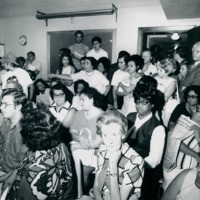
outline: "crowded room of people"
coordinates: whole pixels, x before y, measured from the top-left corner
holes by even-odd
[[[200,200],[200,11],[200,0],[194,0],[83,0],[33,0],[0,0],[0,200]]]

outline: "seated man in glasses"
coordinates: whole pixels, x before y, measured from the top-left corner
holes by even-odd
[[[155,199],[158,186],[158,182],[160,178],[160,172],[162,172],[162,167],[161,169],[160,163],[162,158],[165,141],[165,130],[161,123],[153,113],[157,106],[155,106],[158,93],[157,89],[150,83],[147,85],[142,83],[138,83],[133,93],[135,101],[137,113],[131,113],[127,116],[128,122],[129,131],[129,135],[126,140],[129,145],[144,159],[144,165],[145,171],[143,183],[141,190],[141,199]]]
[[[2,99],[0,106],[1,111],[2,115],[2,118],[0,126],[0,183],[4,182],[7,178],[11,176],[15,176],[16,170],[23,158],[27,150],[26,146],[22,145],[22,138],[20,132],[21,130],[20,121],[23,115],[33,108],[32,103],[28,101],[27,96],[23,92],[13,89],[11,90],[6,90],[3,92]],[[1,194],[1,188],[0,191]]]

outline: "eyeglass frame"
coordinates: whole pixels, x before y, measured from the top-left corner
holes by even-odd
[[[2,108],[2,105],[5,110],[8,106],[14,105],[16,104],[9,104],[6,102],[1,103],[3,102],[0,103],[0,108]]]
[[[146,105],[151,102],[147,99],[143,99],[141,100],[135,100],[135,104],[137,105],[142,104],[142,105]]]

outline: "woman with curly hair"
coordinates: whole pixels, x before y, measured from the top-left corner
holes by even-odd
[[[24,145],[25,143],[28,148],[28,151],[22,163],[18,168],[16,177],[14,183],[8,196],[8,200],[29,199],[56,199],[54,200],[63,199],[74,199],[72,172],[70,155],[65,145],[61,143],[60,134],[61,136],[62,129],[59,122],[56,119],[49,111],[45,110],[35,109],[25,115],[22,121],[22,129],[21,133]]]

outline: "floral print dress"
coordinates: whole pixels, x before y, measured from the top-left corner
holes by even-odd
[[[33,152],[29,151],[25,157],[21,165],[19,166],[16,179],[10,193],[7,198],[9,200],[40,200],[49,199],[50,200],[68,199],[70,200],[75,199],[73,189],[72,172],[70,156],[66,146],[60,144],[53,148],[46,151],[45,150]]]

